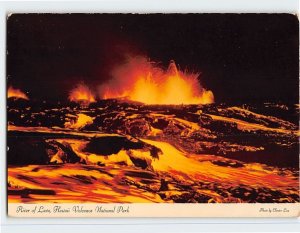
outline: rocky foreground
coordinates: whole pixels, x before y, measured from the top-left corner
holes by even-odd
[[[133,203],[140,202],[227,203],[247,202],[252,203],[272,203],[299,202],[299,106],[269,103],[257,105],[253,104],[227,105],[225,104],[168,106],[164,105],[146,105],[118,100],[101,101],[90,105],[64,104],[54,104],[8,99],[8,151],[7,155],[8,169],[8,202],[48,202],[52,203],[63,202]]]

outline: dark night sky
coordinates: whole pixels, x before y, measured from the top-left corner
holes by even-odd
[[[202,72],[201,83],[208,89],[213,91],[217,102],[230,101],[281,101],[298,102],[299,81],[298,76],[298,48],[299,40],[298,21],[296,16],[285,14],[246,14],[242,15],[234,14],[217,14],[127,15],[75,14],[60,15],[56,14],[15,14],[8,18],[7,25],[7,70],[8,84],[29,92],[29,97],[39,99],[64,100],[76,81],[83,80],[88,84],[95,87],[110,78],[111,68],[123,62],[125,55],[144,55],[166,67],[172,58],[183,69]]]

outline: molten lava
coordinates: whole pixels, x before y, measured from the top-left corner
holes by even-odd
[[[22,99],[29,100],[29,99],[25,93],[18,89],[16,89],[11,86],[8,89],[7,95],[8,93],[8,98],[13,98],[13,97],[18,99]]]
[[[81,83],[80,83],[71,91],[69,95],[69,99],[70,101],[82,104],[88,105],[91,103],[95,102],[95,98],[92,92],[85,84]]]
[[[171,61],[167,70],[162,69],[152,62],[143,57],[137,57],[133,58],[129,58],[125,64],[115,69],[112,74],[113,79],[101,86],[99,89],[100,98],[106,99],[111,98],[127,98],[134,101],[142,102],[146,104],[209,104],[214,102],[214,96],[212,92],[203,88],[198,80],[199,74],[184,72],[178,69],[174,61]]]
[[[65,122],[64,126],[67,128],[74,129],[80,129],[84,127],[93,123],[93,118],[85,114],[79,113],[77,116],[75,121],[73,120],[72,122],[72,120]]]

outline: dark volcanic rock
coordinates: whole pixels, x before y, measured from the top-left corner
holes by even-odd
[[[144,143],[140,141],[136,142],[134,142],[130,140],[125,137],[119,136],[105,136],[101,137],[98,137],[92,138],[88,144],[86,146],[83,151],[100,155],[109,155],[118,153],[120,150],[125,149],[125,150],[132,149],[140,149],[144,148]]]
[[[126,134],[128,134],[134,136],[143,136],[148,134],[150,130],[150,126],[149,122],[144,119],[134,119],[136,120],[126,121],[125,124],[126,130]]]
[[[141,167],[139,168],[146,169],[148,166],[148,164],[146,160],[140,158],[130,157],[131,160],[136,167]]]
[[[53,151],[52,155],[57,154],[60,150],[60,158],[63,163],[75,163],[80,162],[81,159],[80,158],[72,149],[69,144],[65,143],[58,143],[57,141],[53,140],[49,140],[47,141],[48,145],[48,149],[50,146],[51,148],[47,150],[49,156],[51,156],[50,151]]]
[[[32,137],[8,137],[7,144],[8,148],[7,157],[7,161],[8,165],[19,165],[42,164],[48,164],[49,162],[49,158],[46,150],[48,145],[47,144],[42,138]]]
[[[22,136],[14,136],[9,131],[8,136],[7,144],[8,148],[7,157],[7,161],[9,165],[29,165],[36,164],[43,165],[52,163],[51,158],[59,152],[59,158],[62,163],[75,163],[80,162],[80,157],[77,156],[68,144],[60,143],[54,140],[45,139],[44,137],[40,136],[39,137],[35,136],[30,133],[23,133]]]
[[[107,136],[95,137],[90,140],[90,141],[83,150],[83,151],[100,155],[104,155],[104,156],[118,153],[120,150],[141,149],[150,151],[151,156],[157,159],[161,151],[160,149],[148,144],[136,139],[130,139],[126,137],[122,136],[116,136]]]

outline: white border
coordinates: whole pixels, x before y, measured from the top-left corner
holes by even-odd
[[[293,0],[230,0],[184,0],[186,1],[178,0],[119,0],[77,1],[73,1],[69,0],[65,1],[45,1],[0,1],[1,3],[2,12],[1,13],[10,11],[28,13],[46,12],[57,13],[180,13],[259,13],[294,13],[299,11],[299,0]]]
[[[193,232],[240,231],[283,231],[287,232],[296,231],[300,229],[299,219],[286,219],[282,218],[272,219],[257,219],[245,218],[241,219],[211,218],[150,218],[143,218],[125,219],[111,218],[83,219],[79,218],[73,219],[48,219],[44,218],[40,219],[19,219],[8,218],[6,214],[6,196],[5,192],[6,184],[6,163],[5,159],[6,151],[5,145],[6,125],[6,101],[5,77],[6,18],[7,13],[35,13],[39,12],[60,13],[114,13],[118,12],[123,13],[247,13],[284,13],[299,14],[299,0],[148,0],[101,0],[88,2],[86,1],[64,1],[66,2],[52,1],[32,2],[20,1],[0,2],[0,74],[2,84],[0,87],[0,110],[3,116],[0,118],[2,137],[0,137],[1,151],[0,161],[1,171],[0,177],[1,197],[1,229],[5,232],[41,232],[45,233],[50,232],[68,232],[71,228],[73,233],[82,232],[137,232]]]

